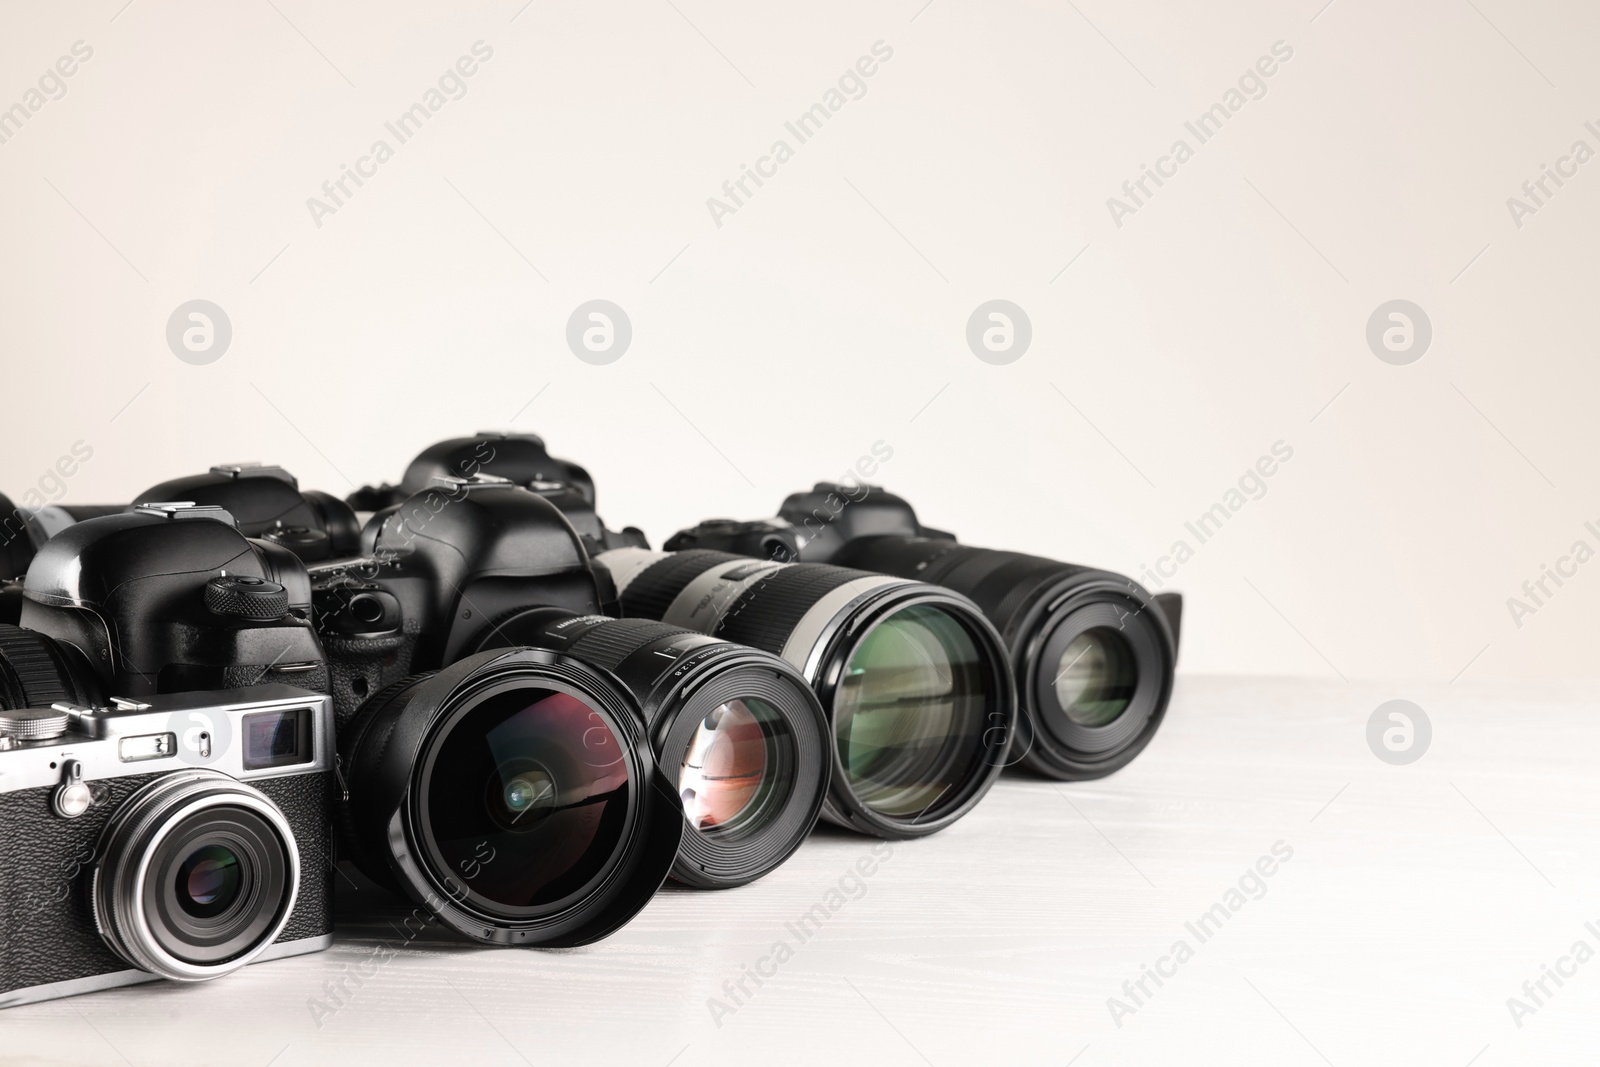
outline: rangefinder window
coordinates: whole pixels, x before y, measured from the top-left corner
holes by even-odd
[[[247,771],[294,765],[312,761],[309,709],[298,708],[292,710],[255,713],[243,717],[244,746],[243,767]]]

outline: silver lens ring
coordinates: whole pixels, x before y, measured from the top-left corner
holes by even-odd
[[[164,776],[140,789],[119,808],[103,832],[97,852],[100,857],[92,872],[91,894],[96,925],[104,941],[119,957],[139,968],[175,981],[201,981],[225,975],[247,964],[278,939],[294,909],[299,884],[300,860],[295,837],[281,810],[259,790],[217,772],[197,769]],[[152,863],[172,831],[191,816],[221,808],[241,809],[262,820],[278,839],[285,868],[276,913],[243,950],[212,964],[182,959],[164,946],[151,924],[147,896]]]

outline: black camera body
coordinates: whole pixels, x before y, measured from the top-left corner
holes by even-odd
[[[477,474],[471,478],[443,477],[375,521],[371,552],[367,556],[312,566],[314,617],[331,665],[333,693],[341,724],[362,700],[414,672],[439,669],[494,644],[493,637],[501,623],[531,609],[560,608],[582,614],[603,611],[607,600],[590,564],[583,538],[557,506],[542,495],[497,478]]]
[[[57,534],[84,520],[129,512],[141,506],[178,502],[221,508],[244,536],[264,539],[285,548],[307,562],[355,555],[360,551],[361,527],[355,512],[345,501],[321,491],[300,491],[296,478],[280,467],[251,463],[214,466],[206,473],[166,481],[143,491],[128,505],[87,504],[49,505],[35,509],[15,509],[0,495],[0,579],[24,577],[35,554]],[[0,621],[16,621],[5,617],[0,606]]]
[[[0,1008],[163,978],[192,982],[220,976],[248,963],[322,950],[332,943],[331,803],[334,789],[332,715],[327,696],[284,685],[263,685],[221,693],[187,693],[0,712]]]
[[[324,653],[306,616],[311,606],[310,582],[298,558],[281,546],[244,537],[220,508],[179,504],[151,504],[72,525],[49,540],[34,557],[24,586],[20,626],[57,644],[57,656],[80,656],[104,692],[135,698],[181,691],[216,691],[277,682],[325,693],[328,681]]]
[[[543,439],[535,435],[485,431],[472,436],[439,441],[423,450],[410,463],[399,485],[386,484],[356,490],[347,500],[356,510],[374,512],[398,504],[431,487],[437,478],[470,479],[479,474],[495,475],[524,486],[537,481],[568,485],[592,507],[596,499],[593,479],[581,465],[550,456]]]
[[[355,556],[360,550],[361,526],[353,509],[339,498],[325,492],[300,490],[297,479],[282,467],[252,463],[213,466],[207,473],[170,480],[152,487],[135,498],[134,506],[163,501],[185,501],[222,508],[229,513],[238,529],[248,537],[264,539],[289,549],[306,562]]]
[[[474,436],[440,441],[428,447],[411,462],[400,484],[358,488],[346,501],[357,510],[375,513],[381,519],[386,511],[434,486],[438,480],[469,480],[481,476],[498,477],[551,499],[579,532],[591,554],[622,547],[649,547],[643,533],[632,526],[616,532],[607,528],[596,512],[594,482],[587,470],[573,462],[550,456],[542,438],[531,434],[482,432]],[[372,529],[369,525],[365,550],[371,550]]]

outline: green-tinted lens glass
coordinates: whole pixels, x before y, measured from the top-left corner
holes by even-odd
[[[900,610],[881,621],[862,638],[851,657],[835,695],[835,733],[842,765],[855,795],[868,807],[890,817],[919,816],[947,794],[957,792],[981,757],[984,725],[994,696],[976,644],[964,626],[941,608],[918,605]]]

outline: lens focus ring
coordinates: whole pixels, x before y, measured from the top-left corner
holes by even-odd
[[[94,702],[93,698],[85,699],[86,691],[78,684],[55,642],[46,635],[7,624],[0,624],[0,704],[8,708],[48,707],[55,702]]]

